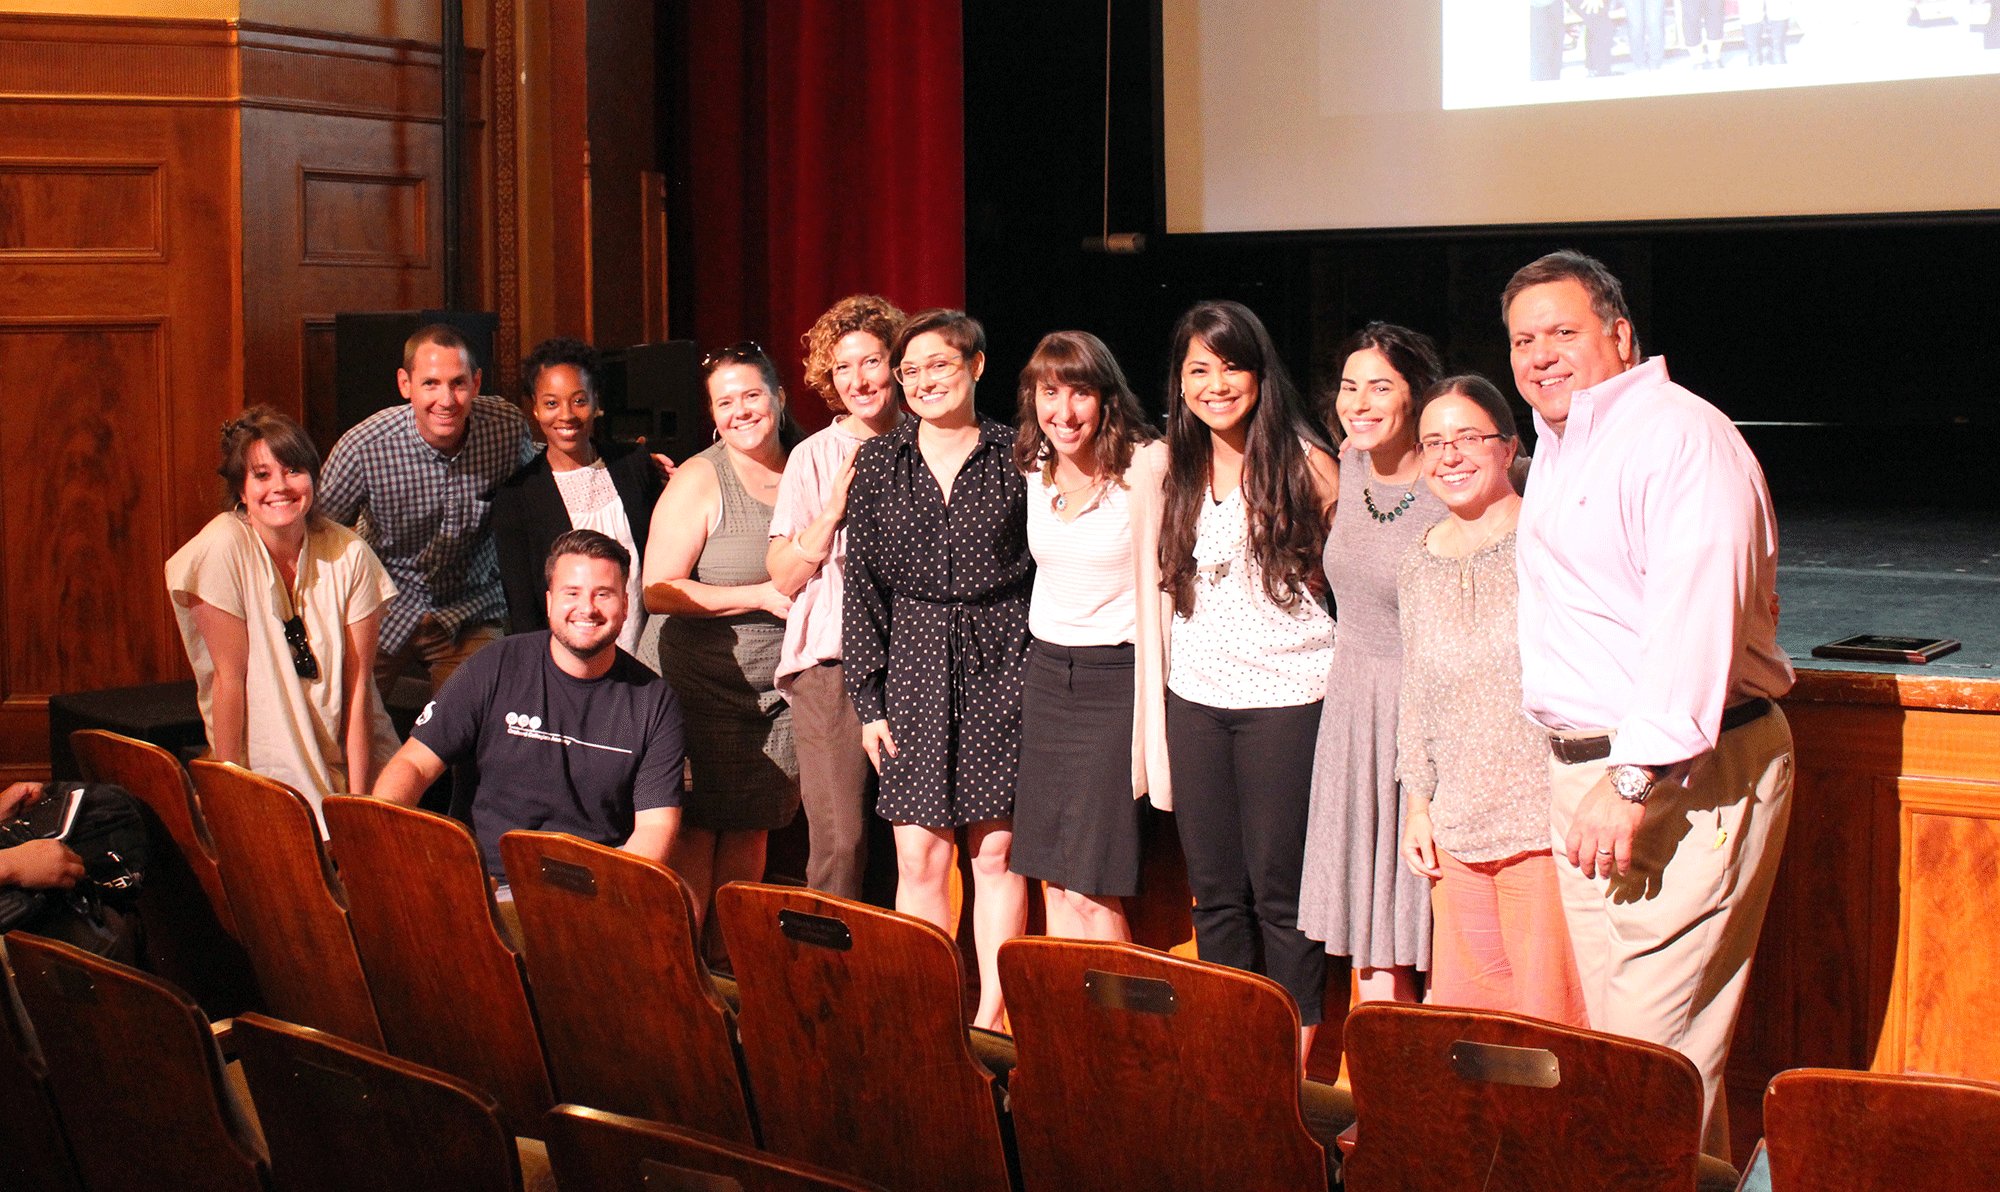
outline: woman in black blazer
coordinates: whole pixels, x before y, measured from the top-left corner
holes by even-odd
[[[573,528],[592,528],[608,534],[631,552],[628,619],[617,644],[633,654],[646,621],[639,576],[653,507],[665,484],[660,464],[641,448],[594,440],[593,431],[600,409],[596,392],[601,359],[595,348],[566,336],[542,342],[521,364],[520,374],[531,412],[547,443],[546,451],[505,480],[494,493],[492,523],[511,634],[547,629],[545,566],[547,551],[559,535]]]

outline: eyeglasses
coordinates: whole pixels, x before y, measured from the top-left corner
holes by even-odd
[[[308,639],[302,615],[295,614],[290,618],[281,622],[285,640],[291,652],[293,663],[297,676],[310,682],[320,680],[320,669]]]
[[[707,354],[701,359],[702,370],[711,370],[722,365],[734,363],[760,363],[768,358],[767,354],[759,343],[747,339]]]
[[[936,358],[922,365],[907,363],[899,367],[895,374],[898,380],[906,386],[915,384],[920,377],[934,383],[941,383],[955,376],[964,366],[964,355]]]
[[[1440,456],[1447,445],[1454,447],[1460,454],[1468,453],[1484,442],[1510,437],[1499,433],[1482,433],[1467,431],[1449,439],[1424,439],[1419,444],[1424,457],[1433,458]]]

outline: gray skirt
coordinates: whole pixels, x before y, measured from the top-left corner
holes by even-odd
[[[1138,893],[1141,825],[1139,801],[1133,797],[1132,752],[1134,689],[1133,646],[1065,647],[1037,640],[1032,643],[1025,681],[1020,764],[1013,816],[1010,870],[1087,895],[1129,897]]]
[[[784,633],[784,624],[761,613],[739,618],[660,617],[659,672],[673,685],[681,703],[685,746],[692,770],[693,789],[683,795],[683,824],[710,831],[773,830],[788,825],[799,807],[796,757],[789,705],[772,685]]]

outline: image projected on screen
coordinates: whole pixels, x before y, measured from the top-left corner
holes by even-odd
[[[1987,0],[1723,0],[1443,0],[1443,107],[1448,110],[2000,74],[2000,27]]]

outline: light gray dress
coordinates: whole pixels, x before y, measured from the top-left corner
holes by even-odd
[[[1369,513],[1364,491],[1383,515],[1396,509],[1413,487],[1374,483],[1366,453],[1344,449],[1340,459],[1340,496],[1322,560],[1336,604],[1337,631],[1316,750],[1300,898],[1299,928],[1324,944],[1330,954],[1350,956],[1355,967],[1430,966],[1430,888],[1400,861],[1399,842],[1405,805],[1396,780],[1397,713],[1401,679],[1402,639],[1397,610],[1397,566],[1405,551],[1448,511],[1420,480],[1403,511],[1384,523]]]
[[[767,612],[758,611],[722,617],[663,617],[659,635],[660,673],[672,683],[679,697],[694,785],[683,801],[684,823],[708,830],[771,830],[787,825],[799,806],[796,757],[789,705],[774,687],[774,676],[785,633],[785,621]],[[772,507],[751,497],[742,485],[721,443],[699,454],[714,467],[721,493],[721,519],[707,538],[691,579],[717,586],[749,585],[769,580],[765,564]]]

